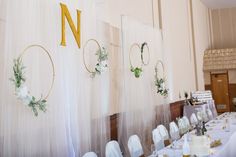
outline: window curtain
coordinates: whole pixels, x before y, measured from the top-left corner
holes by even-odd
[[[168,108],[168,99],[165,99],[157,94],[154,80],[155,72],[155,65],[158,59],[163,61],[162,56],[163,51],[162,44],[161,32],[147,25],[141,23],[127,16],[122,16],[122,33],[123,55],[123,88],[122,102],[120,106],[121,110],[121,113],[119,117],[119,132],[118,130],[119,142],[124,152],[125,156],[129,156],[128,148],[127,147],[128,139],[131,135],[136,134],[140,137],[141,141],[145,154],[145,155],[149,155],[151,147],[152,139],[152,135],[151,133],[158,123],[169,123],[169,114],[165,115],[166,113],[160,111],[160,108],[164,109]],[[140,50],[136,47],[131,50],[131,46],[135,43],[140,45],[145,42],[147,42],[149,49],[150,60],[148,65],[142,67],[143,72],[139,78],[135,78],[134,74],[130,71],[130,59],[134,67],[138,66],[141,67]],[[148,53],[146,47],[143,52],[145,62],[149,61],[148,60]]]
[[[109,72],[105,73],[92,79],[83,64],[83,46],[86,40],[93,38],[97,39],[101,45],[106,46],[109,52],[109,37],[106,33],[106,24],[96,21],[96,6],[95,2],[86,0],[78,1],[63,0],[63,1],[33,0],[0,0],[1,13],[0,20],[0,52],[0,72],[1,72],[0,85],[0,156],[9,157],[73,157],[81,156],[88,151],[94,151],[100,156],[104,156],[105,144],[109,138],[109,122],[107,118],[108,113],[109,91]],[[33,113],[30,108],[19,101],[14,94],[14,85],[8,80],[13,74],[12,68],[14,59],[22,52],[24,48],[31,44],[39,44],[43,46],[50,52],[55,66],[55,82],[47,104],[47,113],[40,112],[38,117],[34,117]],[[47,92],[51,83],[52,71],[48,57],[43,53],[41,49],[35,47],[28,50],[23,59],[23,62],[26,67],[26,84],[29,89],[31,94],[39,98]],[[61,34],[61,23],[60,2],[67,5],[75,24],[76,24],[76,9],[82,10],[81,20],[81,40],[82,38],[81,50],[77,46],[69,26],[66,23],[66,33],[67,47],[60,46]],[[92,69],[94,63],[94,59],[87,62]],[[87,51],[85,55],[94,56],[94,52]]]

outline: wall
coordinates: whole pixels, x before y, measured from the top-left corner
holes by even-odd
[[[223,9],[214,9],[210,11],[211,19],[211,30],[212,44],[212,48],[216,49],[225,48],[235,48],[236,46],[236,8],[227,8]]]
[[[209,10],[210,31],[211,33],[211,48],[214,49],[231,48],[235,48],[236,46],[236,7],[233,8],[215,9],[213,9]],[[229,94],[231,109],[235,111],[236,109],[234,105],[233,107],[232,100],[235,96],[236,98],[236,91],[235,93],[236,87],[236,70],[228,70],[229,82]],[[211,83],[210,72],[204,72],[204,77],[206,89],[211,89]],[[215,73],[227,72],[227,70],[223,71],[212,71]]]
[[[190,0],[181,0],[177,1],[167,0],[128,0],[130,1],[122,0],[118,1],[112,0],[98,0],[97,5],[99,19],[107,22],[111,25],[120,29],[121,25],[121,15],[128,15],[138,20],[142,23],[152,26],[154,25],[157,29],[162,28],[163,34],[164,52],[163,52],[166,68],[170,91],[170,101],[173,102],[182,99],[185,91],[189,92],[197,89],[202,90],[204,89],[204,80],[202,68],[204,51],[209,48],[208,12],[208,9],[204,6],[200,0],[194,0],[192,3],[193,23],[194,27],[191,26]],[[111,109],[113,114],[119,108],[116,106]],[[195,71],[195,64],[196,68],[196,74]],[[120,54],[120,51],[116,52]]]
[[[204,52],[205,50],[210,48],[210,34],[209,23],[208,8],[200,1],[193,0],[193,13],[194,29],[195,41],[196,55],[197,75],[198,86],[198,90],[204,90],[205,88],[205,84],[203,68],[203,60]]]
[[[169,71],[169,79],[171,82],[172,96],[171,100],[174,101],[179,99],[179,92],[182,99],[184,91],[200,90],[204,90],[204,83],[202,67],[203,63],[203,54],[205,50],[209,47],[208,19],[208,15],[207,8],[203,5],[201,1],[192,1],[192,9],[191,7],[190,1],[186,0],[175,1],[167,0],[162,0],[161,2],[163,30],[163,37],[165,44],[166,51],[165,52],[168,66],[169,66],[168,73]],[[193,20],[191,25],[191,17]],[[191,16],[191,8],[192,10],[192,17]],[[195,71],[195,64],[196,66],[196,74]]]

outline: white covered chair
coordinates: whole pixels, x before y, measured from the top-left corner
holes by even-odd
[[[190,130],[191,128],[191,126],[189,120],[186,116],[183,116],[182,119],[183,119],[186,130],[186,132]]]
[[[107,143],[106,146],[106,157],[123,157],[122,153],[120,149],[120,147],[117,141],[111,141]]]
[[[163,140],[161,135],[160,134],[159,130],[156,128],[152,131],[152,136],[155,147],[155,151],[158,151],[164,148],[165,147],[164,142],[164,140]]]
[[[181,117],[178,121],[178,125],[180,134],[182,135],[186,133],[187,132],[186,129],[185,123],[183,119]]]
[[[128,147],[130,154],[131,157],[139,157],[143,155],[144,154],[143,150],[139,137],[137,135],[134,135],[130,136],[130,137],[128,141]]]
[[[208,108],[206,112],[207,112],[208,119],[210,120],[214,119],[214,117],[212,111],[209,109]]]
[[[198,120],[195,113],[192,113],[191,117],[190,118],[191,125],[194,127],[198,124]]]
[[[171,122],[169,125],[170,131],[169,130],[170,136],[172,141],[178,140],[180,137],[179,129],[175,122]]]
[[[157,128],[163,140],[166,141],[164,140],[169,140],[169,135],[167,130],[165,126],[163,125],[158,125]]]
[[[82,156],[84,157],[97,157],[97,155],[93,152],[87,152],[87,153]]]
[[[197,113],[197,117],[198,121],[203,121],[203,116],[201,111],[198,111]]]

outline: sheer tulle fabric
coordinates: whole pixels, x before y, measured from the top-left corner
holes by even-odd
[[[0,45],[1,51],[0,55],[1,61],[0,68],[2,76],[0,82],[1,89],[0,94],[0,156],[9,157],[31,157],[35,156],[44,157],[68,157],[81,156],[85,153],[92,150],[103,156],[106,142],[109,137],[109,124],[106,118],[109,99],[108,91],[109,87],[109,75],[107,72],[105,75],[91,79],[84,67],[82,57],[82,51],[78,48],[71,32],[67,31],[67,47],[60,46],[61,24],[60,1],[36,0],[9,0],[0,0],[1,6],[2,17],[0,17],[0,32],[4,32],[0,37]],[[17,57],[27,45],[39,43],[48,49],[53,59],[56,70],[56,78],[52,92],[48,99],[47,113],[40,113],[38,117],[34,117],[32,112],[29,107],[25,106],[14,97],[14,87],[9,79],[12,75],[12,71],[13,59]],[[27,83],[31,93],[39,98],[48,91],[52,74],[52,70],[47,57],[38,48],[31,48],[24,58],[24,63],[27,67],[26,71]],[[70,11],[72,8],[74,13],[77,8],[83,11],[82,17],[84,20],[81,24],[81,29],[85,32],[82,36],[83,41],[96,37],[106,44],[102,38],[107,39],[100,29],[95,28],[94,19],[95,12],[94,7],[94,2],[85,0],[81,1],[62,0],[68,7]]]
[[[151,131],[156,127],[156,119],[162,122],[168,121],[169,117],[169,113],[167,111],[165,114],[158,109],[159,105],[163,104],[163,110],[168,109],[168,105],[164,106],[166,100],[165,100],[156,93],[156,89],[154,79],[155,72],[154,70],[157,59],[161,59],[162,54],[161,39],[161,35],[160,31],[156,30],[149,26],[142,24],[131,18],[123,15],[122,20],[122,32],[123,54],[123,74],[124,74],[122,90],[123,91],[122,100],[120,108],[121,109],[121,113],[119,117],[119,129],[118,133],[120,146],[124,151],[125,155],[129,154],[128,153],[127,146],[128,139],[130,135],[137,134],[140,138],[140,139],[143,144],[144,153],[149,155],[152,141]],[[131,53],[131,61],[134,67],[138,66],[143,68],[143,72],[139,78],[135,78],[134,74],[130,70],[130,63],[129,59],[130,51],[131,46],[136,43],[140,45],[145,42],[147,42],[149,47],[150,53],[150,61],[148,65],[144,66],[141,64],[140,51],[138,48],[134,48]],[[147,63],[148,53],[145,49],[144,54],[144,61]]]

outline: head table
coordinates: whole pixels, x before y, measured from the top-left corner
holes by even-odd
[[[236,142],[236,112],[233,112],[229,113],[225,113],[208,122],[206,125],[207,131],[206,135],[209,135],[211,142],[215,140],[221,140],[222,145],[215,147],[210,149],[210,153],[209,157],[236,157],[236,146],[235,148]],[[157,156],[178,157],[182,157],[182,152],[183,138],[182,138],[175,142],[174,147],[170,145],[162,149],[156,153],[150,156]],[[230,127],[226,129],[224,126],[227,118],[230,124]],[[195,130],[192,130],[192,131],[188,133],[189,140],[191,140],[191,135],[195,134]],[[230,156],[229,152],[230,153],[232,154]]]

